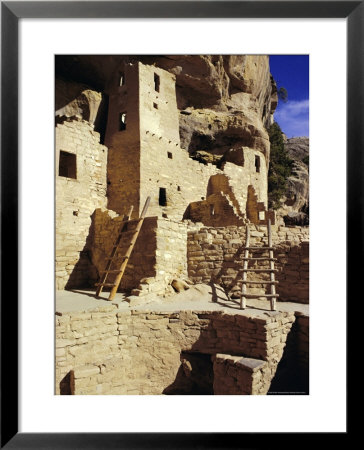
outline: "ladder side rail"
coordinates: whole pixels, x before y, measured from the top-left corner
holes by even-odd
[[[127,224],[130,218],[131,214],[133,210],[133,206],[132,205],[127,216],[125,216],[123,221],[117,238],[114,245],[109,259],[107,263],[104,271],[102,272],[103,274],[99,281],[98,286],[96,293],[96,297],[100,295],[106,282],[108,276],[110,272],[111,267],[114,261],[113,260],[115,256],[122,238],[123,231],[124,232],[127,228]]]
[[[114,297],[120,284],[121,280],[123,276],[129,260],[130,256],[132,252],[142,226],[150,201],[149,195],[147,198],[141,215],[136,226],[134,233],[130,242],[127,250],[123,258],[122,265],[121,263],[119,274],[115,277],[114,285],[111,290],[108,300],[112,300]]]
[[[244,254],[243,270],[242,277],[241,297],[240,300],[240,309],[245,309],[246,307],[246,298],[247,284],[246,286],[247,278],[247,271],[248,265],[249,249],[248,251],[250,240],[250,233],[249,226],[247,223],[246,230],[246,242]]]
[[[268,223],[268,247],[271,249],[269,250],[270,266],[271,271],[270,274],[270,281],[273,282],[275,281],[274,255],[273,253],[272,238],[271,221],[269,218]],[[271,310],[274,311],[276,310],[276,284],[271,282],[270,287],[270,291],[271,295],[270,302]]]

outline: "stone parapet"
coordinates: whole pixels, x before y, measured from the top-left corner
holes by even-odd
[[[263,393],[273,377],[283,353],[287,336],[295,320],[294,314],[285,312],[273,313],[246,313],[231,314],[215,311],[191,311],[157,312],[137,310],[119,311],[116,306],[112,305],[90,312],[70,313],[56,316],[56,394],[69,392],[66,381],[74,378],[74,394],[160,394],[174,383],[176,375],[181,365],[181,353],[186,352],[196,354],[215,355],[220,353],[263,361],[265,365],[261,370],[264,376],[264,382],[257,380],[251,393]],[[249,370],[249,361],[245,360],[246,364],[238,370]]]

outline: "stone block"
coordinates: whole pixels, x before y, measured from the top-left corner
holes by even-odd
[[[74,375],[75,379],[90,377],[90,376],[99,374],[100,372],[100,368],[95,366],[82,366],[84,367],[79,367],[74,369]]]

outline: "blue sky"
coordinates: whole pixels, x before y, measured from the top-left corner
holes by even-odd
[[[276,111],[274,115],[275,120],[279,125],[288,138],[300,136],[309,136],[309,55],[270,55],[270,70],[277,84],[278,89],[282,87],[286,88],[288,95],[288,99],[287,104],[280,100]]]

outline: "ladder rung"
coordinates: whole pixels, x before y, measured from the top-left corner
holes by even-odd
[[[265,297],[269,298],[270,297],[279,297],[279,295],[277,294],[253,294],[245,293],[241,296],[244,297],[255,297],[253,298]]]
[[[272,247],[244,247],[245,250],[274,250],[274,248]]]
[[[248,268],[246,269],[240,269],[244,272],[249,272],[247,271],[256,272],[277,272],[277,269],[256,269]]]
[[[248,257],[248,258],[243,257],[245,258],[241,258],[241,260],[245,260],[247,261],[251,260],[258,261],[277,261],[277,258],[262,257],[260,258],[250,257],[252,258]]]
[[[130,216],[134,206],[132,206],[128,215],[128,220],[124,220],[122,228],[119,233],[117,241],[113,245],[112,253],[110,257],[104,258],[108,262],[105,269],[102,273],[107,275],[102,276],[104,281],[96,284],[98,287],[96,294],[98,295],[102,292],[102,287],[112,287],[108,300],[112,300],[115,295],[125,271],[128,261],[141,229],[150,201],[150,196],[148,196],[141,214],[138,219],[130,220]],[[123,264],[121,265],[119,270],[114,269],[110,270],[112,264],[114,264],[120,260],[120,251],[118,251],[119,247],[121,244],[124,232],[127,232],[127,236],[130,236],[129,241],[128,248],[122,257]],[[109,273],[118,273],[114,282],[115,283],[104,283]],[[131,222],[136,222],[136,226],[133,230],[128,229],[127,224]]]
[[[114,258],[120,260],[120,259],[124,260],[129,258],[127,256],[121,257],[123,258],[117,257],[115,254],[114,257],[110,257],[106,258],[106,261],[114,260]]]
[[[102,273],[118,273],[121,271],[119,270],[113,269],[111,270],[106,270],[99,272]]]
[[[259,281],[254,281],[242,280],[241,282],[244,284],[279,284],[279,281],[263,281],[265,280]]]
[[[140,217],[140,218],[128,220],[126,221],[122,221],[123,226],[125,226],[127,224],[133,223],[133,222],[137,223],[144,219]],[[134,230],[126,229],[122,229],[119,234],[120,235],[121,235],[127,232],[131,232]]]

